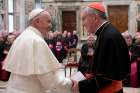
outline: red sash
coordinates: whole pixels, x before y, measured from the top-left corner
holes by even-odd
[[[112,84],[109,86],[105,88],[98,92],[101,93],[115,93],[121,90],[122,88],[122,81],[112,81]]]
[[[138,78],[137,73],[137,61],[136,61],[132,63],[131,66],[130,81],[132,87],[137,87],[138,83],[138,79],[137,76]]]

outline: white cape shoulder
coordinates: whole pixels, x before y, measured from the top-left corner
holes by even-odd
[[[55,70],[61,67],[60,63],[58,61],[53,54],[44,40],[38,33],[38,32],[31,30],[28,28],[16,39],[11,48],[5,61],[3,68],[4,69],[13,73],[23,75],[41,74],[47,73],[51,71]]]

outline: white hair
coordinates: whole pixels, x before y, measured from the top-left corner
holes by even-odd
[[[106,20],[107,18],[106,13],[93,8],[87,7],[85,7],[83,11],[84,12],[88,14],[94,14],[100,16],[101,18]]]

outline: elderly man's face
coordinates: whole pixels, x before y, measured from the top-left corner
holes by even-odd
[[[40,25],[40,28],[46,30],[48,33],[50,30],[52,25],[51,22],[51,17],[48,12],[44,11],[46,12],[43,12],[42,17],[40,19],[40,23],[39,21]]]
[[[88,33],[94,33],[95,31],[95,24],[96,26],[95,21],[95,16],[87,13],[83,12],[82,17],[82,21],[83,25],[86,29]]]

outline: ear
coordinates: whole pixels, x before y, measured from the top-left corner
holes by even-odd
[[[39,23],[40,21],[38,17],[36,20],[36,23]]]
[[[95,22],[96,18],[96,15],[90,15],[92,16],[92,20],[94,20]]]
[[[98,15],[94,15],[94,21],[97,22],[99,18],[99,16]]]
[[[39,23],[39,20],[37,20],[37,23]]]

